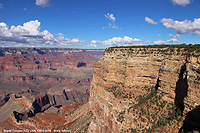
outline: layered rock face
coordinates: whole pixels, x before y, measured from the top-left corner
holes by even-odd
[[[34,123],[35,119],[42,114],[47,113],[47,116],[53,113],[56,118],[63,119],[63,123],[62,124],[66,123],[65,116],[69,111],[62,114],[58,114],[58,112],[62,112],[63,108],[67,107],[74,104],[78,104],[74,108],[79,106],[85,103],[89,100],[89,90],[93,72],[92,69],[92,65],[94,61],[98,61],[103,54],[103,50],[91,50],[75,49],[53,48],[0,48],[0,115],[0,129],[11,129],[9,128],[12,124],[14,130],[23,128],[24,130],[26,126],[30,127],[26,129],[39,129],[39,123]],[[89,119],[92,115],[88,109],[80,109],[81,111],[86,110],[87,115],[83,114],[78,116],[88,117]],[[71,121],[67,122],[72,124],[76,120],[82,119],[77,116]],[[56,125],[52,124],[48,129],[53,129]],[[65,125],[68,129],[70,126]],[[79,124],[74,125],[79,126],[77,125],[83,126]],[[87,123],[86,125],[83,127],[87,127]],[[35,127],[29,125],[35,125]],[[28,121],[32,119],[33,121]],[[52,121],[54,120],[52,117]]]
[[[94,114],[94,118],[89,127],[89,132],[109,132],[142,131],[154,131],[177,132],[182,127],[186,114],[200,105],[200,98],[199,94],[200,88],[200,81],[199,77],[200,61],[199,53],[195,50],[189,53],[192,55],[188,57],[188,51],[184,48],[179,48],[166,46],[162,48],[152,48],[138,47],[128,48],[110,48],[106,50],[103,57],[98,62],[94,63],[93,68],[94,71],[93,78],[90,89],[90,107]],[[180,110],[183,116],[177,117],[182,122],[177,122],[172,114],[175,105],[176,111]],[[169,128],[171,124],[174,128]]]
[[[0,128],[3,132],[5,130],[9,132],[9,128],[13,132],[21,131],[22,132],[73,132],[77,133],[82,132],[86,132],[88,128],[88,126],[92,119],[92,113],[89,109],[88,103],[83,104],[77,103],[73,103],[73,104],[65,106],[66,107],[61,107],[59,112],[53,113],[38,113],[33,117],[28,117],[25,121],[21,121],[17,122],[16,120],[16,116],[18,116],[18,118],[22,118],[20,117],[24,115],[23,114],[15,112],[16,113],[11,114],[9,118],[5,121],[0,123]]]
[[[92,77],[92,63],[100,58],[103,52],[102,50],[91,50],[73,49],[51,48],[1,48],[0,65],[0,95],[0,107],[7,101],[6,95],[13,93],[22,95],[25,92],[30,89],[39,94],[43,93],[45,94],[47,93],[50,97],[54,97],[56,104],[63,104],[62,98],[81,103],[87,101],[89,97],[89,88]]]

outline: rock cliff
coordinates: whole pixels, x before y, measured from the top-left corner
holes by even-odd
[[[86,132],[88,128],[90,122],[91,122],[93,114],[92,113],[89,109],[89,107],[88,103],[82,104],[77,103],[73,103],[73,104],[65,106],[66,107],[61,107],[59,112],[52,112],[38,113],[33,117],[29,117],[24,121],[16,121],[16,117],[20,119],[22,118],[23,119],[24,114],[19,113],[17,112],[13,112],[8,119],[0,124],[0,130],[4,131],[4,130],[8,131],[10,130],[14,130],[11,132],[17,132],[17,130],[21,131],[22,132],[73,132],[77,133],[82,132]]]
[[[195,130],[199,131],[199,128],[194,128],[196,123],[198,126],[199,120],[196,122],[190,122],[193,120],[188,120],[186,116],[192,112],[199,112],[194,110],[199,110],[200,102],[200,57],[199,45],[164,45],[159,46],[146,46],[124,47],[115,47],[109,48],[104,52],[104,56],[97,62],[93,66],[93,77],[90,89],[90,99],[89,101],[91,110],[93,111],[94,117],[89,127],[89,132],[132,132],[136,131],[143,132],[141,131],[168,132],[176,132],[184,130],[186,131],[187,124],[190,123],[191,130]],[[199,114],[192,114],[195,116],[199,116]],[[186,126],[183,125],[187,122]]]

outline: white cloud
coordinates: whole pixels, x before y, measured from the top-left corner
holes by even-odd
[[[121,46],[136,45],[141,45],[143,44],[142,40],[135,38],[134,39],[127,36],[124,36],[124,38],[118,37],[114,37],[111,39],[109,39],[105,41],[92,40],[91,43],[92,44],[101,45],[116,46]]]
[[[190,0],[172,0],[172,1],[174,5],[178,5],[185,6],[191,3]]]
[[[200,36],[200,30],[196,30],[198,31],[195,31],[193,35],[196,36]]]
[[[180,34],[184,34],[193,33],[193,35],[200,36],[199,31],[200,33],[200,18],[196,19],[195,18],[193,22],[187,20],[187,19],[183,21],[179,21],[175,20],[175,22],[173,19],[169,18],[163,18],[161,21],[165,27],[166,26],[168,28],[173,28],[174,31]]]
[[[180,37],[181,36],[177,34],[175,35],[169,34],[169,36],[176,38]]]
[[[64,34],[60,33],[56,34],[56,35],[60,36],[64,36]]]
[[[113,22],[117,19],[114,17],[114,14],[106,13],[108,14],[103,15],[110,20],[114,21]]]
[[[3,8],[3,4],[1,2],[0,5],[0,9]]]
[[[149,40],[148,40],[143,43],[149,44],[152,42]]]
[[[116,19],[114,16],[114,14],[113,14],[108,13],[104,15],[107,19],[111,21],[111,24],[109,21],[108,26],[104,27],[102,27],[102,29],[109,28],[114,29],[118,29],[118,25],[117,27],[115,23]]]
[[[96,47],[98,45],[92,44],[90,44],[86,46],[90,47]]]
[[[179,41],[175,38],[171,38],[173,39],[170,39],[166,41],[158,40],[159,41],[154,41],[154,44],[161,44],[174,43],[179,43]]]
[[[145,17],[145,21],[151,24],[157,25],[156,24],[158,23],[148,17]]]
[[[23,26],[18,25],[17,27],[13,26],[11,26],[10,31],[10,32],[14,34],[17,33],[15,34],[20,34],[26,36],[26,35],[31,36],[40,36],[42,35],[40,31],[40,27],[41,23],[37,20],[33,21],[30,21],[23,24]]]
[[[108,28],[118,29],[118,26],[115,26],[115,23],[111,24],[112,23],[108,23],[107,29]],[[102,29],[105,29],[107,27],[102,27]]]
[[[54,45],[68,46],[75,45],[82,45],[80,44],[87,42],[84,40],[79,39],[81,38],[68,39],[62,36],[60,36],[54,39]]]
[[[61,33],[57,34],[59,35],[56,39],[49,31],[45,30],[41,32],[40,29],[40,27],[41,23],[37,20],[34,21],[30,21],[23,24],[23,26],[17,25],[19,26],[12,26],[9,28],[6,23],[2,22],[0,24],[0,45],[14,46],[19,44],[30,45],[36,45],[34,44],[43,45],[49,45],[54,46],[65,45],[63,46],[72,45],[79,45],[83,43],[85,43],[85,41],[78,38],[70,39],[65,38],[63,34]]]
[[[39,6],[46,7],[51,5],[49,1],[50,0],[36,0],[36,5]]]
[[[54,36],[49,32],[50,31],[44,30],[42,33],[44,39],[47,40],[54,40]]]

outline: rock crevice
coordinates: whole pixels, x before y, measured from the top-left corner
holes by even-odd
[[[157,126],[161,125],[170,126],[166,123],[171,119],[175,129],[169,128],[164,131],[168,132],[177,131],[181,128],[181,123],[177,124],[178,122],[173,119],[178,118],[178,113],[174,116],[174,104],[176,108],[175,113],[179,107],[182,113],[182,119],[185,119],[186,114],[200,105],[200,96],[198,95],[200,92],[200,78],[199,71],[200,65],[198,61],[199,59],[199,53],[195,52],[189,54],[194,56],[188,56],[186,48],[171,48],[167,46],[163,48],[118,48],[110,48],[105,51],[103,57],[93,65],[93,77],[90,89],[90,100],[89,98],[90,107],[93,112],[95,120],[94,119],[89,127],[89,132],[121,132],[134,129],[137,131],[145,131],[153,129]],[[152,109],[159,110],[158,114],[154,115]],[[149,102],[156,100],[156,104]],[[156,105],[146,105],[145,102],[149,104],[154,104]],[[141,116],[142,113],[146,115]],[[160,120],[165,118],[167,120]]]

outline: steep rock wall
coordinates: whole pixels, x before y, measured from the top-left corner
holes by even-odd
[[[94,114],[94,118],[90,125],[89,130],[91,132],[117,132],[124,131],[124,129],[146,129],[151,128],[152,124],[143,123],[139,125],[134,121],[137,117],[129,112],[131,108],[137,104],[140,96],[142,97],[147,95],[150,93],[147,87],[152,87],[156,89],[158,94],[162,99],[164,101],[175,104],[177,108],[180,108],[184,115],[200,104],[200,96],[198,95],[200,90],[200,81],[199,77],[200,63],[199,65],[200,59],[198,53],[194,56],[186,56],[184,49],[179,50],[175,48],[113,48],[110,50],[105,51],[104,55],[98,62],[93,64],[93,78],[90,89],[90,107]]]

